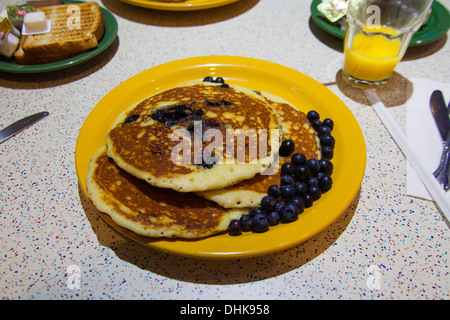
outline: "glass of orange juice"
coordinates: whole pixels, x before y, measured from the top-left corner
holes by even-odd
[[[348,0],[347,15],[347,29],[344,41],[344,55],[345,59],[343,73],[344,80],[357,87],[366,88],[375,88],[384,84],[392,74],[396,66],[402,58],[409,44],[413,34],[420,28],[427,16],[433,0]]]

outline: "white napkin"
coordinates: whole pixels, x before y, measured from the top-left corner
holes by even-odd
[[[450,84],[443,83],[424,79],[409,79],[413,86],[412,94],[406,105],[407,112],[406,127],[406,135],[408,139],[422,158],[430,172],[434,172],[439,164],[440,159],[443,148],[443,143],[430,109],[430,96],[434,90],[442,90],[447,105],[450,100]],[[406,173],[406,194],[410,196],[416,197],[428,200],[433,200],[411,165],[407,162]],[[450,190],[447,195],[450,202]]]

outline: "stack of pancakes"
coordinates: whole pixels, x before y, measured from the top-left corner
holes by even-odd
[[[195,239],[213,235],[227,230],[230,221],[248,213],[249,208],[258,204],[266,194],[269,186],[280,182],[280,166],[289,159],[278,157],[278,149],[282,139],[289,139],[295,142],[297,152],[301,152],[308,158],[317,158],[319,154],[318,142],[314,129],[310,126],[305,114],[281,98],[220,81],[219,83],[203,82],[172,88],[149,97],[128,108],[117,119],[107,134],[105,145],[100,148],[89,164],[87,186],[89,198],[96,209],[107,214],[120,226],[131,230],[140,235],[151,237],[173,237]],[[249,133],[255,133],[257,152],[253,152],[255,146]]]

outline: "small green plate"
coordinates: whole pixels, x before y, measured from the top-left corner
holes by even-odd
[[[450,26],[450,15],[445,6],[434,0],[431,13],[426,22],[413,36],[409,46],[411,47],[426,44],[436,40],[446,34]],[[313,20],[320,28],[334,36],[344,40],[345,34],[345,30],[341,29],[337,24],[333,24],[320,13],[317,7],[323,0],[313,0],[311,4],[311,16]]]
[[[104,17],[105,27],[105,32],[97,47],[93,49],[68,59],[46,64],[24,65],[17,64],[13,59],[8,59],[0,56],[0,71],[12,73],[41,73],[63,69],[76,65],[93,58],[101,53],[111,45],[115,39],[118,31],[118,23],[114,16],[107,10],[101,7],[100,8]],[[82,1],[65,0],[60,2],[64,4],[69,3],[81,3]]]

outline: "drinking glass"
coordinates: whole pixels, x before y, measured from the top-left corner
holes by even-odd
[[[347,29],[344,41],[344,55],[345,61],[342,75],[344,80],[357,87],[368,88],[375,88],[385,84],[404,54],[414,33],[419,29],[428,15],[433,0],[349,0],[347,11]]]

